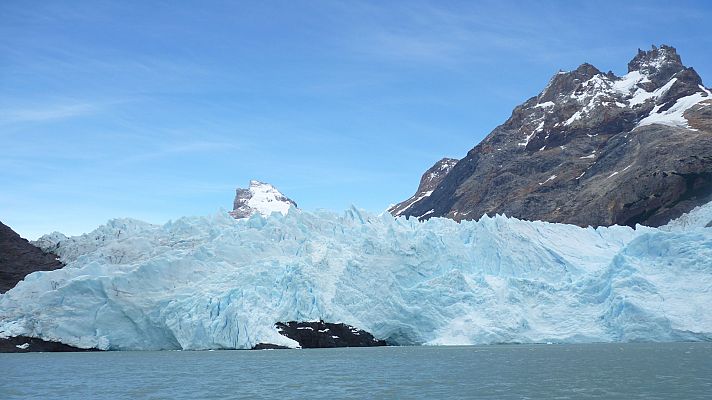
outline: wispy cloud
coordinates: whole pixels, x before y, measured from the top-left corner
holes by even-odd
[[[174,143],[160,144],[153,149],[120,159],[119,164],[127,164],[143,162],[169,157],[172,157],[189,154],[206,153],[212,153],[237,150],[242,147],[237,143],[226,141],[198,140],[194,140],[180,143]]]
[[[475,5],[465,12],[452,10],[426,2],[410,2],[397,7],[398,19],[380,18],[381,9],[377,7],[360,7],[356,11],[366,23],[355,24],[363,29],[354,36],[353,44],[359,52],[373,56],[409,62],[424,62],[451,65],[463,62],[489,61],[488,52],[494,49],[503,50],[516,50],[538,41],[543,35],[540,25],[519,17],[510,11],[505,10],[492,14],[491,7],[489,13],[480,12]],[[347,6],[352,9],[352,3]]]
[[[593,55],[609,54],[613,51],[630,52],[632,36],[627,30],[641,30],[648,24],[649,18],[631,18],[631,15],[650,15],[669,25],[669,18],[697,23],[706,14],[691,7],[671,7],[659,4],[652,6],[636,4],[621,4],[617,13],[600,13],[600,6],[592,4],[563,5],[559,2],[511,3],[487,1],[465,2],[455,6],[438,2],[416,1],[390,5],[386,14],[381,7],[372,4],[336,3],[343,8],[338,14],[355,15],[349,26],[356,27],[352,35],[344,36],[353,50],[362,56],[389,61],[452,68],[469,67],[473,64],[498,62],[505,55],[518,58],[525,62],[550,63],[554,61],[587,58]],[[581,43],[589,34],[609,25],[620,32],[621,40],[614,43]]]
[[[98,105],[89,103],[70,103],[68,104],[54,104],[34,107],[32,108],[10,108],[0,109],[0,124],[4,124],[28,122],[39,122],[78,117],[96,113],[100,108]]]

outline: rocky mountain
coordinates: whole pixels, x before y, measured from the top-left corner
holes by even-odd
[[[229,214],[236,218],[245,218],[257,213],[268,217],[271,213],[276,212],[286,215],[291,206],[297,207],[296,203],[284,195],[272,185],[255,180],[251,180],[248,189],[238,188],[236,191],[236,196],[234,201],[233,210]]]
[[[647,51],[640,50],[628,65],[628,73],[620,78],[611,72],[603,73],[591,64],[583,64],[573,71],[556,73],[542,92],[516,107],[508,120],[496,128],[443,176],[434,188],[418,192],[414,197],[390,209],[394,215],[414,216],[421,219],[439,216],[457,220],[478,219],[484,214],[502,213],[522,219],[569,223],[584,226],[645,224],[659,226],[712,199],[712,95],[693,68],[686,67],[673,47],[663,45]],[[424,177],[442,164],[440,160]]]
[[[0,222],[0,293],[5,292],[13,287],[28,274],[37,271],[51,270],[62,268],[63,264],[57,260],[56,255],[42,250],[21,237],[9,227]]]
[[[406,200],[393,206],[389,207],[387,211],[395,215],[401,215],[406,211],[414,204],[431,195],[436,188],[459,160],[445,157],[437,162],[422,175],[417,191],[413,196]]]

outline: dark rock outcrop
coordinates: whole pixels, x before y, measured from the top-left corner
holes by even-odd
[[[370,333],[342,323],[330,323],[322,321],[312,322],[301,322],[291,321],[286,323],[280,322],[276,323],[275,325],[282,335],[298,342],[302,348],[325,348],[348,347],[363,347],[386,346],[386,342],[375,338]]]
[[[583,64],[574,71],[556,73],[542,93],[515,108],[510,118],[492,132],[451,169],[428,195],[410,204],[406,201],[389,210],[395,215],[413,216],[422,219],[438,216],[457,220],[478,219],[484,214],[504,214],[522,219],[569,223],[582,226],[633,225],[638,224],[660,226],[697,206],[712,200],[712,93],[702,85],[702,80],[692,68],[685,67],[675,49],[667,45],[647,51],[640,51],[628,65],[629,73],[623,77],[601,72],[590,64]]]
[[[268,343],[258,343],[257,345],[253,346],[251,350],[268,350],[285,349],[289,349],[289,347]]]
[[[0,222],[0,293],[3,293],[12,288],[27,275],[36,271],[42,271],[58,269],[64,267],[54,254],[45,252],[40,249],[21,237],[9,227]]]
[[[390,207],[387,211],[395,215],[401,215],[415,204],[421,201],[431,195],[435,189],[452,169],[458,161],[457,159],[449,158],[443,158],[437,162],[422,175],[418,188],[415,194],[408,199]]]
[[[74,352],[101,351],[96,349],[83,349],[57,342],[47,341],[37,338],[22,336],[16,336],[18,337],[0,338],[0,353],[15,353],[38,352]]]

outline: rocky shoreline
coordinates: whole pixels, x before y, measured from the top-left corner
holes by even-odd
[[[82,349],[59,342],[47,341],[37,338],[22,336],[15,336],[17,337],[0,338],[0,353],[18,353],[41,352],[76,352],[101,351],[97,349]]]
[[[304,322],[291,321],[285,323],[279,322],[275,325],[282,335],[298,342],[302,348],[324,348],[347,347],[363,347],[386,346],[386,342],[376,338],[368,332],[343,323],[331,323],[322,321]]]
[[[343,323],[332,323],[321,321],[290,321],[276,323],[275,325],[282,335],[298,342],[301,348],[328,348],[351,347],[364,347],[387,346],[385,341],[376,338],[368,332]],[[58,342],[47,341],[37,338],[22,336],[0,338],[0,353],[58,352],[72,352],[103,351],[98,349],[84,349]],[[268,343],[257,343],[251,350],[289,349],[289,347]]]

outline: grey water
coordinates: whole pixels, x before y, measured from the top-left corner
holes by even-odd
[[[544,399],[712,399],[712,343],[638,343],[632,344],[507,345],[451,347],[404,347],[250,351],[46,353],[0,354],[0,399],[143,399],[320,398],[429,398]]]

